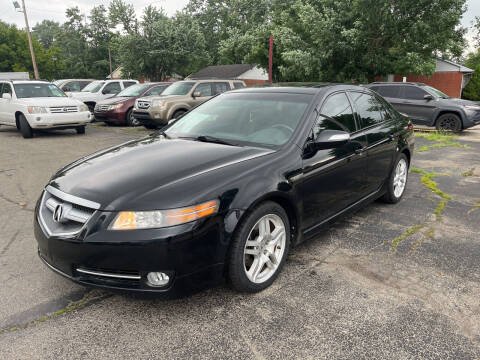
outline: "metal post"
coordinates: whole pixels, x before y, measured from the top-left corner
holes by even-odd
[[[271,35],[269,41],[269,84],[273,83],[272,82],[272,72],[273,54],[273,35]]]
[[[110,78],[112,81],[112,67],[111,52],[109,47],[108,49],[109,59],[110,74]]]
[[[57,67],[57,63],[56,65],[57,60],[57,56],[55,55],[54,54],[52,58],[54,62],[55,78],[57,80],[58,80]]]
[[[27,35],[29,43],[29,45],[32,61],[34,71],[35,79],[38,80],[40,79],[38,71],[34,53],[32,41],[29,27],[26,9],[24,0],[22,0],[22,4],[23,10],[26,26]]]

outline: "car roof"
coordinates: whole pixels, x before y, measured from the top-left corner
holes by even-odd
[[[419,82],[375,82],[371,83],[364,86],[381,85],[413,85],[422,86],[426,86],[426,84]]]
[[[230,93],[287,93],[306,94],[310,94],[314,95],[323,92],[327,90],[364,90],[366,89],[357,85],[348,84],[326,83],[280,83],[276,84],[254,87],[250,87],[239,89],[232,90]]]
[[[9,81],[16,84],[20,84],[37,83],[43,83],[52,84],[48,81],[44,80],[2,80],[5,81]],[[1,79],[0,82],[2,81]]]

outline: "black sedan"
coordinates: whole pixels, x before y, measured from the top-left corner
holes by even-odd
[[[323,225],[378,198],[390,203],[397,203],[404,194],[413,146],[412,123],[376,94],[365,88],[343,85],[327,85],[318,88],[296,87],[257,88],[237,90],[216,96],[173,122],[161,132],[89,155],[58,170],[42,193],[35,210],[35,234],[40,258],[53,270],[81,284],[128,290],[177,294],[226,281],[239,291],[254,292],[267,288],[281,271],[288,253],[293,246],[325,229]]]

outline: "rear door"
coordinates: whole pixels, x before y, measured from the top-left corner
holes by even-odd
[[[213,85],[213,89],[214,95],[220,94],[227,91],[231,90],[230,88],[230,84],[227,82],[214,82]]]
[[[370,89],[378,93],[392,105],[397,111],[401,111],[400,109],[404,100],[402,98],[402,84],[395,85],[379,85],[371,86]]]
[[[314,139],[324,130],[340,130],[349,132],[351,136],[351,141],[341,147],[325,150],[320,150],[311,155],[304,156],[303,163],[303,181],[299,186],[303,201],[303,231],[308,232],[313,231],[318,224],[339,212],[357,201],[365,195],[366,156],[361,150],[366,147],[366,136],[358,131],[352,106],[345,92],[341,91],[332,94],[325,100],[316,119],[310,136]]]
[[[12,87],[11,87],[10,83],[4,82],[6,83],[0,83],[0,122],[11,125],[15,125],[15,118],[12,103],[13,99],[7,100],[9,99],[3,99],[3,93],[9,93],[13,97]]]
[[[386,107],[377,96],[370,93],[358,91],[349,91],[349,95],[352,101],[362,134],[366,135],[367,143],[366,153],[368,160],[366,179],[366,189],[369,194],[379,189],[389,175],[394,154],[396,150],[396,138],[397,124],[394,116]]]

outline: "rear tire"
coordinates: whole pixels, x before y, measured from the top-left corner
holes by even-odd
[[[271,285],[281,271],[287,258],[290,245],[290,228],[288,216],[283,208],[275,202],[268,201],[255,208],[238,226],[233,237],[228,260],[228,277],[231,285],[236,291],[252,293],[262,291]]]
[[[462,131],[462,122],[459,116],[455,114],[451,113],[447,113],[442,115],[437,119],[436,124],[436,129],[440,131],[449,131],[458,132]]]
[[[22,134],[23,138],[32,138],[33,136],[33,131],[28,122],[23,114],[20,114],[19,117],[19,124],[20,130]]]
[[[409,164],[406,156],[404,153],[400,153],[397,158],[392,170],[391,174],[388,180],[387,189],[387,193],[381,198],[384,202],[394,204],[399,202],[403,196],[407,185]]]
[[[80,126],[76,127],[76,130],[77,134],[85,134],[85,126]]]

